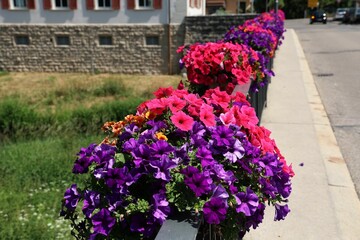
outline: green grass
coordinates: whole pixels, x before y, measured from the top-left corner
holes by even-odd
[[[96,75],[76,74],[14,73],[0,72],[0,239],[38,240],[61,239],[71,239],[69,222],[59,217],[61,202],[64,192],[73,182],[80,183],[82,176],[77,176],[71,173],[77,151],[91,143],[100,143],[104,136],[100,129],[105,121],[118,121],[128,114],[134,113],[139,103],[151,97],[153,92],[160,86],[166,87],[171,85],[175,87],[178,81],[178,76],[131,76],[100,74]]]
[[[76,154],[79,150],[81,146],[86,146],[94,141],[98,143],[102,140],[102,136],[97,136],[93,136],[83,137],[77,136],[65,138],[52,137],[45,139],[4,144],[0,146],[0,157],[1,161],[0,170],[0,223],[8,223],[6,224],[0,224],[0,239],[70,239],[69,223],[59,217],[62,196],[65,190],[70,186],[72,182],[78,182],[82,176],[75,176],[71,171]]]

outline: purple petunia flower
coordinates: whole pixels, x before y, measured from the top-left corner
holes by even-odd
[[[139,144],[138,145],[138,141],[133,138],[131,138],[125,142],[124,143],[122,147],[122,151],[125,152],[129,152],[129,153],[133,151],[138,148]]]
[[[209,172],[205,171],[206,172],[199,173],[195,173],[190,177],[185,177],[184,183],[194,192],[197,197],[209,192],[211,189],[212,180],[210,177],[210,176]]]
[[[229,197],[229,195],[223,186],[219,184],[220,185],[216,186],[213,190],[213,193],[212,198],[219,198],[223,200],[226,204],[227,207],[227,200]]]
[[[266,194],[272,198],[275,198],[275,194],[277,193],[277,189],[273,186],[271,184],[268,180],[264,178],[260,178],[259,182],[262,187],[262,191],[265,195]]]
[[[92,156],[94,150],[97,145],[93,143],[94,144],[90,144],[87,148],[81,148],[81,149],[77,155],[78,155],[78,157],[74,164],[73,170],[71,171],[75,174],[78,174],[87,173],[89,169],[88,168],[92,162],[93,161],[89,158]]]
[[[214,141],[214,145],[217,146],[221,147],[224,146],[229,146],[233,145],[235,140],[233,137],[234,133],[232,130],[225,126],[218,126],[212,130],[211,134]]]
[[[167,128],[167,124],[163,121],[157,121],[151,120],[146,123],[146,124],[152,127],[154,131],[158,131],[158,130]]]
[[[182,164],[187,165],[187,164],[190,160],[189,156],[188,155],[188,144],[185,143],[180,149],[175,149],[174,155],[175,153],[175,158],[172,160],[177,164]]]
[[[195,121],[192,128],[192,135],[196,135],[202,137],[203,137],[206,132],[206,130],[204,126],[200,123],[196,121]]]
[[[137,126],[135,125],[137,124],[132,123],[128,125],[127,124],[124,128],[124,130],[119,136],[119,140],[121,141],[125,141],[133,137],[135,133],[137,133],[139,131],[139,127]]]
[[[277,221],[284,220],[287,215],[290,211],[290,209],[289,209],[287,204],[283,206],[279,205],[280,204],[275,204],[275,212],[274,221]]]
[[[255,229],[257,228],[259,224],[263,221],[264,216],[265,206],[263,203],[259,203],[257,209],[253,215],[249,217],[247,217],[246,224],[246,228],[249,229],[252,227]]]
[[[245,150],[242,145],[240,141],[237,139],[236,139],[233,146],[229,146],[228,150],[224,155],[225,158],[231,162],[234,163],[241,159],[244,155],[245,154]]]
[[[95,162],[100,166],[104,167],[105,168],[112,168],[113,165],[115,161],[114,156],[115,158],[116,149],[117,148],[110,145],[104,144],[102,144],[94,148],[94,154],[90,157],[91,161]]]
[[[170,208],[169,203],[166,199],[166,196],[167,195],[159,193],[161,194],[154,194],[153,197],[153,215],[157,220],[160,224],[163,224],[165,221],[170,212]]]
[[[212,152],[205,146],[201,146],[196,153],[196,156],[201,162],[202,167],[205,167],[210,165],[214,163],[215,161],[212,155]]]
[[[127,167],[125,166],[121,168],[110,169],[106,172],[105,181],[106,185],[110,188],[119,190],[120,193],[125,193],[126,191],[126,187],[131,185],[134,181],[131,176]]]
[[[86,190],[84,194],[84,202],[82,210],[85,216],[89,218],[91,217],[91,215],[96,208],[99,207],[100,201],[100,194],[94,191],[92,191]]]
[[[195,174],[200,172],[197,168],[192,166],[189,166],[187,167],[182,170],[181,171],[182,174],[186,176],[184,177],[190,178]]]
[[[65,202],[64,204],[66,208],[70,210],[74,210],[76,207],[81,196],[80,195],[77,190],[77,184],[72,184],[71,187],[66,190],[64,194],[64,198]]]
[[[237,203],[236,210],[238,213],[241,212],[245,214],[245,216],[250,216],[256,211],[259,204],[259,200],[256,194],[249,188],[247,188],[246,192],[240,192],[235,195],[234,196],[236,200]]]
[[[203,208],[204,218],[207,223],[212,224],[220,224],[221,221],[225,220],[226,215],[227,211],[227,207],[223,199],[215,197],[213,197],[209,201],[205,203]]]
[[[269,176],[267,177],[273,176],[278,172],[282,170],[282,163],[277,159],[277,155],[268,153],[266,153],[266,155],[260,158],[258,164],[261,168],[262,170],[263,168],[265,172],[265,176]]]
[[[92,218],[91,217],[94,233],[95,234],[100,234],[106,236],[110,235],[109,234],[116,222],[116,220],[113,216],[112,218],[110,211],[104,208],[97,212],[99,213],[94,214]]]
[[[136,232],[144,234],[145,237],[149,237],[153,235],[158,225],[157,223],[156,225],[156,220],[154,217],[146,216],[145,214],[137,213],[132,216],[130,223],[130,229],[132,232]]]
[[[138,167],[139,167],[144,160],[146,161],[151,159],[151,151],[148,145],[144,144],[140,144],[137,149],[136,149],[132,152],[131,153],[134,158],[134,162],[137,168]]]
[[[209,170],[211,170],[211,174],[215,177],[224,181],[229,185],[230,185],[236,181],[237,179],[234,174],[231,170],[225,171],[223,165],[219,164],[214,164],[210,166],[209,165]]]
[[[168,156],[164,155],[162,156],[161,156],[159,160],[154,160],[149,163],[149,164],[154,170],[154,177],[157,179],[161,179],[168,182],[171,180],[170,170],[173,168],[174,168],[178,165],[170,159],[169,158]]]
[[[153,157],[158,158],[159,158],[163,155],[167,155],[172,152],[174,151],[174,149],[168,142],[163,140],[160,140],[156,142],[152,144],[151,143],[150,149],[153,156]]]
[[[290,178],[289,174],[286,173],[282,171],[279,172],[279,173],[271,178],[271,184],[275,187],[277,191],[282,197],[286,198],[290,195],[292,190]]]

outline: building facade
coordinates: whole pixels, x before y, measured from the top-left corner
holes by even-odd
[[[252,13],[253,11],[253,1],[249,0],[207,0],[206,3],[206,12],[208,15],[216,13],[218,10],[222,10],[228,14],[233,14]]]
[[[155,74],[176,72],[178,59],[176,52],[177,47],[184,44],[185,32],[183,21],[186,16],[198,16],[205,15],[205,0],[0,0],[0,69],[10,71],[79,72],[98,72]]]

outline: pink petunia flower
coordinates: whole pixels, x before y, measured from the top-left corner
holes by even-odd
[[[236,122],[235,118],[233,114],[233,112],[229,111],[225,113],[221,113],[220,115],[220,119],[222,123],[226,126],[229,126],[231,124],[235,124]]]
[[[209,106],[211,105],[203,104],[200,109],[200,120],[206,125],[204,126],[210,127],[215,126],[215,116],[213,112],[213,107]]]
[[[181,130],[186,131],[187,131],[191,130],[194,123],[194,122],[193,118],[189,116],[182,111],[178,111],[172,116],[170,118],[172,122],[175,126]]]
[[[183,109],[186,105],[186,101],[181,99],[180,98],[176,96],[173,96],[166,99],[166,102],[170,109],[172,113],[178,112],[179,111]]]

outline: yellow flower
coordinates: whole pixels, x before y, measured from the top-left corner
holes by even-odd
[[[167,141],[169,139],[161,132],[157,132],[155,135],[158,140],[163,140]]]

